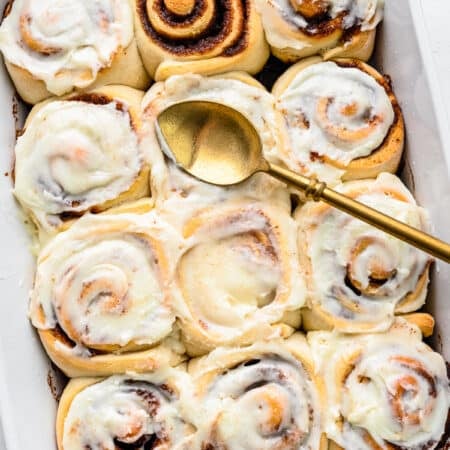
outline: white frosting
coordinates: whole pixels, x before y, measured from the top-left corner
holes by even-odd
[[[276,153],[281,144],[277,128],[279,117],[275,110],[273,96],[265,90],[234,79],[215,77],[210,78],[189,74],[181,76],[173,76],[164,82],[155,83],[145,97],[143,102],[146,137],[145,145],[149,148],[156,148],[162,152],[155,133],[155,124],[158,114],[170,106],[179,102],[197,100],[218,102],[236,109],[251,121],[261,138],[264,151],[268,153]],[[282,184],[263,174],[257,175],[242,185],[228,188],[222,188],[197,181],[192,177],[181,172],[171,164],[154,163],[152,173],[152,189],[158,202],[166,202],[163,208],[174,213],[173,220],[179,221],[180,214],[184,211],[192,211],[188,206],[198,207],[202,204],[211,204],[224,201],[226,198],[247,196],[253,198],[269,198],[288,207],[289,202],[287,190],[280,188]]]
[[[64,424],[62,442],[64,450],[77,450],[85,448],[116,449],[116,441],[126,444],[133,444],[141,440],[149,441],[153,436],[159,443],[157,448],[181,449],[191,431],[181,412],[181,403],[185,401],[184,392],[189,390],[190,381],[185,373],[172,369],[167,369],[153,374],[114,376],[87,387],[77,394],[71,403]],[[169,387],[174,392],[169,392],[164,385]],[[138,448],[143,448],[144,443]]]
[[[320,161],[319,157],[323,156],[344,166],[358,158],[368,156],[382,144],[393,123],[395,116],[391,101],[383,87],[372,77],[359,69],[341,67],[333,62],[325,62],[311,65],[298,73],[277,101],[277,108],[285,114],[289,137],[290,147],[282,159],[291,169],[317,175],[321,179],[328,182],[338,180],[343,172],[326,163]],[[279,155],[269,155],[274,159]]]
[[[415,292],[418,281],[424,272],[430,257],[413,247],[335,209],[321,205],[308,204],[304,208],[300,208],[297,214],[301,230],[300,239],[306,239],[307,253],[311,263],[311,285],[313,305],[318,307],[326,314],[341,321],[334,326],[348,332],[357,332],[368,323],[372,329],[382,330],[390,327],[397,304],[409,294]],[[389,174],[381,174],[376,180],[351,182],[339,186],[338,190],[365,204],[419,229],[427,229],[426,212],[417,206],[412,196],[398,178]],[[419,309],[425,301],[426,284],[412,300],[396,311],[407,312]],[[371,286],[371,278],[378,272],[382,273],[381,279],[386,282],[378,286]],[[360,296],[346,284],[346,277],[360,292]],[[398,193],[403,199],[393,198],[392,193]]]
[[[95,80],[99,71],[111,65],[112,59],[119,49],[128,47],[133,37],[133,16],[129,2],[122,0],[14,0],[11,12],[4,20],[0,28],[0,48],[7,61],[28,71],[36,78],[45,82],[47,88],[52,94],[61,95],[71,91],[74,87],[81,88],[88,86]]]
[[[128,111],[118,111],[115,101],[103,106],[77,101],[53,101],[42,107],[33,118],[16,144],[15,181],[15,194],[24,207],[44,226],[59,220],[55,216],[67,212],[83,212],[94,206],[99,205],[116,198],[131,187],[142,167],[144,156],[139,146],[138,137],[132,128]]]
[[[171,244],[176,252],[177,234],[173,233],[169,225],[161,222],[153,213],[140,216],[132,214],[85,216],[67,231],[56,236],[42,251],[38,260],[34,288],[31,295],[30,312],[33,325],[40,329],[52,329],[58,324],[71,339],[80,347],[118,346],[122,347],[132,343],[140,345],[150,345],[155,344],[170,333],[174,319],[173,306],[167,291],[167,286],[170,269],[166,254],[162,253],[160,241],[164,241],[167,253]]]
[[[304,450],[319,448],[321,429],[320,411],[321,407],[316,387],[305,367],[280,346],[273,342],[268,344],[257,344],[246,349],[227,349],[221,348],[214,351],[203,361],[204,372],[208,381],[209,372],[213,376],[199,399],[205,411],[200,417],[198,440],[206,449],[208,443],[212,444],[211,448],[225,448],[229,450],[264,450],[283,448]],[[237,363],[231,367],[226,363],[230,360]]]
[[[208,339],[224,344],[232,342],[250,332],[260,335],[267,334],[268,326],[281,320],[285,312],[298,310],[305,302],[305,290],[303,277],[299,267],[295,241],[296,225],[286,211],[260,203],[233,202],[221,208],[215,207],[192,220],[200,226],[187,238],[186,249],[178,263],[175,291],[182,319],[194,327]]]
[[[270,45],[280,49],[289,48],[297,50],[301,50],[311,45],[303,39],[304,35],[302,32],[309,24],[308,19],[302,16],[300,12],[296,11],[293,6],[291,0],[256,0],[256,6],[261,15],[267,39]],[[342,22],[342,31],[357,26],[363,31],[375,29],[378,24],[383,18],[384,0],[324,0],[328,7],[328,20],[333,19],[343,14],[344,18]],[[313,38],[319,31],[318,29],[310,26],[309,30]],[[304,2],[310,3],[315,0],[295,0],[298,5]]]
[[[363,430],[366,430],[382,449],[388,443],[413,450],[434,449],[443,434],[450,404],[450,394],[444,359],[421,342],[420,332],[399,318],[389,333],[350,337],[324,332],[315,332],[308,335],[316,361],[316,365],[326,384],[329,403],[325,411],[325,429],[328,436],[344,448],[369,450],[373,448],[364,438]],[[338,372],[343,370],[343,365],[354,366],[342,384],[334,382],[339,379]],[[340,426],[340,415],[344,418],[343,427]],[[352,356],[357,355],[356,362]]]

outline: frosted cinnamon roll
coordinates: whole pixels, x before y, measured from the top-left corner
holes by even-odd
[[[29,314],[33,325],[37,328],[43,344],[50,358],[68,376],[106,375],[128,371],[145,372],[169,364],[179,362],[180,357],[171,350],[178,350],[167,338],[172,331],[175,315],[168,286],[172,271],[170,262],[177,247],[177,234],[172,232],[170,227],[151,212],[145,214],[131,213],[88,215],[82,218],[66,231],[56,236],[41,252],[38,259],[34,285],[31,295]]]
[[[141,129],[140,104],[143,92],[122,86],[109,86],[87,93],[42,103],[34,107],[26,122],[23,135],[19,137],[15,149],[15,195],[40,232],[42,239],[59,231],[66,221],[79,216],[88,211],[99,212],[122,203],[149,195],[150,157],[141,145]]]
[[[309,332],[308,337],[318,372],[325,382],[328,400],[328,407],[325,412],[325,430],[331,441],[329,449],[385,450],[398,449],[431,450],[436,448],[444,431],[450,404],[450,392],[445,363],[442,357],[422,342],[419,330],[402,319],[398,319],[388,333],[362,335],[357,337],[326,332]]]
[[[285,335],[291,331],[287,325],[298,326],[300,318],[299,309],[304,303],[304,282],[298,264],[295,240],[295,225],[287,212],[277,207],[260,202],[233,201],[197,212],[183,227],[185,247],[177,264],[174,287],[174,295],[177,302],[180,325],[187,350],[192,355],[202,354],[220,345],[248,344],[262,337]]]
[[[192,447],[213,450],[305,450],[309,449],[320,450],[328,449],[326,439],[322,434],[321,412],[324,405],[324,390],[320,380],[316,377],[309,349],[303,336],[296,334],[286,341],[261,342],[246,348],[219,348],[203,358],[191,361],[189,368],[194,380],[198,402],[204,409],[203,415],[197,415],[197,427],[199,431],[195,437],[197,445]]]
[[[404,140],[404,124],[401,111],[389,81],[371,67],[361,61],[345,59],[325,62],[320,58],[314,57],[296,64],[283,74],[272,89],[277,101],[277,108],[284,114],[289,143],[280,155],[267,155],[270,160],[283,163],[292,170],[310,175],[314,175],[327,182],[335,183],[341,179],[345,180],[376,177],[381,172],[396,172],[402,155]]]
[[[81,378],[70,381],[64,392],[59,405],[56,423],[58,450],[99,449],[144,449],[149,450],[182,449],[184,443],[193,432],[193,428],[183,413],[183,404],[189,396],[190,379],[181,369],[163,369],[151,374],[113,376],[104,380],[96,378]]]
[[[148,79],[138,52],[136,42],[133,35],[133,14],[128,0],[11,0],[5,12],[6,16],[0,28],[0,48],[5,58],[7,68],[19,94],[25,101],[34,104],[54,95],[62,95],[77,89],[84,89],[107,84],[123,84],[143,90],[148,84]]]
[[[306,312],[304,326],[308,329],[331,328],[350,333],[386,330],[393,323],[394,314],[414,312],[424,304],[427,290],[430,257],[413,247],[337,210],[322,203],[309,203],[295,212],[299,226],[299,252],[306,268],[309,293],[309,305],[313,311]],[[418,206],[410,193],[398,178],[390,174],[382,174],[375,180],[364,180],[345,183],[336,189],[342,193],[412,226],[426,231],[429,225],[425,211]]]
[[[264,37],[261,21],[251,0],[133,0],[135,12],[136,34],[138,46],[147,70],[156,81],[163,80],[174,74],[197,73],[208,75],[234,70],[240,70],[255,74],[261,70],[269,56],[269,49]]]
[[[274,55],[286,62],[293,62],[305,57],[320,54],[327,59],[334,57],[351,57],[367,61],[371,56],[374,48],[376,28],[383,16],[384,0],[255,0],[257,8],[261,15],[267,39]]]
[[[281,129],[283,125],[282,115],[275,110],[273,96],[269,93],[253,77],[241,72],[233,72],[212,77],[206,77],[191,74],[171,77],[165,81],[154,84],[146,95],[143,102],[143,117],[147,148],[163,151],[158,141],[155,129],[156,120],[159,114],[171,105],[186,101],[199,100],[216,102],[235,108],[249,119],[259,134],[265,153],[278,153],[283,146]],[[164,209],[173,211],[176,216],[173,221],[181,222],[183,213],[191,214],[190,209],[223,202],[232,197],[260,199],[269,199],[273,202],[289,210],[289,197],[288,192],[281,183],[264,174],[257,174],[242,185],[228,188],[212,186],[198,181],[193,177],[182,172],[169,161],[167,164],[154,165],[152,172],[152,189],[159,207],[165,203]]]

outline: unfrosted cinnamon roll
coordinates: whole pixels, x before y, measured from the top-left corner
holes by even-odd
[[[218,346],[247,344],[263,337],[283,335],[290,332],[290,328],[285,325],[273,327],[272,324],[286,324],[298,326],[300,318],[299,308],[304,304],[304,282],[298,265],[295,241],[295,225],[286,211],[266,203],[235,200],[202,210],[184,224],[183,233],[185,248],[177,264],[174,287],[174,295],[177,303],[181,329],[188,352],[192,355],[202,354]]]
[[[146,69],[156,81],[164,80],[172,75],[186,73],[215,74],[233,70],[240,70],[255,74],[261,70],[269,55],[269,49],[264,37],[264,33],[260,19],[251,0],[133,0],[134,5],[137,41]]]
[[[7,68],[20,96],[28,103],[35,104],[53,95],[62,95],[77,89],[84,89],[107,84],[122,84],[143,90],[148,84],[148,78],[139,55],[133,33],[133,15],[129,0],[11,0],[6,11],[6,16],[0,28],[0,48],[5,58]]]
[[[150,149],[163,150],[157,138],[155,126],[158,115],[171,105],[186,101],[199,100],[216,102],[235,108],[249,119],[259,134],[264,150],[268,153],[278,153],[283,146],[281,129],[283,125],[282,115],[275,110],[273,97],[253,77],[241,72],[232,72],[212,77],[206,77],[191,74],[180,76],[173,76],[164,82],[155,83],[145,97],[143,103],[143,119],[145,134],[145,146]],[[214,186],[203,183],[184,173],[168,160],[167,164],[154,164],[152,172],[152,191],[159,207],[172,214],[172,222],[183,223],[183,216],[192,216],[192,209],[223,202],[231,198],[269,199],[287,210],[290,208],[288,191],[281,183],[265,174],[257,174],[241,185],[227,188]]]
[[[87,93],[45,102],[34,107],[26,121],[24,134],[18,138],[15,149],[15,195],[38,229],[42,240],[60,230],[66,221],[79,216],[88,211],[99,212],[127,201],[149,196],[149,178],[151,157],[141,144],[141,128],[140,105],[144,92],[121,86],[108,86]]]
[[[308,203],[295,213],[299,226],[299,252],[306,268],[308,288],[310,293],[309,304],[313,311],[305,311],[304,325],[307,329],[330,328],[351,333],[386,330],[392,323],[395,313],[407,313],[419,309],[424,303],[427,291],[428,276],[431,259],[426,254],[403,242],[323,203]],[[398,178],[390,174],[382,174],[375,180],[364,180],[345,183],[337,187],[338,191],[412,226],[424,230],[429,226],[425,211],[418,206],[410,193]]]
[[[321,416],[324,405],[324,390],[321,381],[316,377],[311,355],[303,335],[296,334],[285,341],[261,342],[245,348],[219,348],[207,356],[190,362],[189,369],[195,384],[198,403],[203,406],[204,412],[196,415],[198,432],[195,437],[196,445],[190,448],[214,450],[305,450],[309,449],[320,450],[328,449],[326,439],[322,434],[322,423]]]
[[[156,214],[129,213],[88,215],[80,219],[68,230],[58,235],[43,249],[38,258],[34,287],[31,294],[30,317],[50,358],[69,376],[106,375],[128,371],[144,372],[179,362],[180,357],[171,350],[177,350],[169,340],[162,342],[172,331],[175,315],[168,286],[172,271],[170,262],[173,258],[172,251],[176,251],[177,236],[166,223],[162,223]]]
[[[376,28],[383,16],[384,0],[254,0],[261,15],[267,39],[275,56],[286,62],[293,62],[305,57],[320,54],[327,59],[334,57],[351,57],[367,61],[371,56],[374,48]]]
[[[325,412],[325,430],[331,441],[329,449],[386,450],[400,449],[421,450],[431,450],[436,448],[444,431],[450,404],[449,383],[443,358],[422,342],[419,329],[398,318],[388,333],[351,336],[325,332],[314,332],[307,334],[318,372],[323,379],[327,389],[328,406]]]
[[[161,450],[166,449],[181,450],[194,429],[183,413],[183,404],[190,395],[190,379],[182,369],[163,369],[150,374],[113,376],[104,380],[96,378],[81,378],[70,381],[64,392],[59,405],[56,425],[58,450],[107,449],[123,450],[130,449]]]
[[[289,143],[280,154],[266,155],[275,162],[281,162],[292,170],[309,175],[314,175],[321,179],[330,183],[335,183],[341,179],[345,180],[376,177],[381,172],[396,172],[402,155],[404,140],[404,124],[401,111],[389,81],[367,64],[357,60],[343,59],[325,62],[318,56],[301,62],[288,69],[279,79],[272,90],[277,100],[277,108],[284,114]]]

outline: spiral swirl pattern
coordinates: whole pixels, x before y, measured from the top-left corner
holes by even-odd
[[[85,216],[66,232],[59,235],[41,252],[38,262],[34,287],[31,298],[30,313],[34,325],[41,330],[49,330],[58,326],[75,345],[73,352],[96,350],[101,352],[122,351],[150,347],[169,334],[174,320],[171,300],[167,291],[168,263],[161,244],[162,239],[174,240],[174,236],[168,236],[169,230],[149,215],[120,214],[108,216]]]
[[[120,199],[136,199],[148,194],[149,163],[140,145],[139,129],[140,125],[134,113],[133,107],[122,101],[116,100],[100,94],[86,94],[69,100],[60,100],[36,106],[26,125],[24,134],[18,139],[15,150],[16,157],[15,168],[15,195],[37,223],[38,227],[50,232],[66,218],[79,215],[90,210],[98,212],[115,203],[120,203]],[[121,87],[126,92],[131,92],[139,99],[143,94],[130,88]]]
[[[295,229],[287,212],[274,207],[253,202],[232,202],[220,208],[207,209],[186,223],[183,231],[188,245],[177,265],[175,293],[181,313],[181,325],[186,341],[206,350],[230,343],[252,342],[259,337],[272,334],[271,324],[283,322],[283,316],[298,309],[304,303],[304,291],[303,280],[297,264],[295,242]],[[299,312],[293,314],[299,317]]]
[[[183,372],[175,370],[166,370],[147,375],[135,376],[115,376],[102,381],[85,379],[72,381],[67,388],[60,405],[58,421],[61,425],[58,438],[60,450],[81,449],[81,448],[126,450],[131,449],[161,450],[166,449],[182,449],[182,443],[192,431],[191,425],[185,421],[181,414],[179,405],[183,400],[184,390],[188,388],[181,383],[188,384]]]
[[[427,290],[429,259],[425,254],[400,241],[326,205],[308,204],[298,210],[297,215],[300,226],[299,244],[301,254],[307,255],[308,277],[313,312],[325,319],[330,326],[345,332],[358,332],[387,329],[392,324],[394,312],[406,313],[420,308],[424,303]],[[426,229],[427,221],[423,211],[416,204],[412,196],[398,178],[389,174],[381,174],[376,180],[354,181],[340,186],[339,190],[348,196],[420,229]]]
[[[326,384],[330,404],[328,410],[326,428],[328,436],[344,448],[357,448],[362,450],[409,449],[416,450],[435,449],[444,431],[449,406],[450,394],[445,364],[441,356],[422,343],[419,331],[399,318],[388,333],[360,336],[351,338],[325,332],[311,333],[308,338],[312,346],[313,353],[319,361],[320,372]]]
[[[335,55],[357,57],[364,60],[369,60],[373,48],[374,30],[383,17],[384,0],[256,0],[257,8],[261,15],[268,42],[276,56],[286,61],[294,61],[304,57],[332,51],[338,47],[341,48],[334,51]]]
[[[157,80],[164,80],[170,75],[190,72],[208,74],[219,73],[229,70],[244,70],[254,74],[261,69],[269,55],[260,20],[251,1],[243,0],[135,0],[138,46],[140,47],[147,70]]]
[[[294,66],[281,77],[274,89],[278,108],[284,115],[287,127],[289,146],[281,155],[281,161],[293,170],[308,174],[313,174],[328,182],[337,182],[345,173],[347,178],[367,178],[375,176],[382,171],[395,171],[399,162],[403,146],[403,129],[401,113],[391,89],[382,76],[369,66],[354,60],[340,60],[333,62],[324,62],[319,58],[312,58]]]
[[[34,78],[44,81],[49,92],[59,95],[69,92],[74,88],[83,88],[92,84],[101,70],[110,66],[115,55],[122,49],[127,48],[133,38],[133,16],[129,1],[113,0],[42,0],[38,2],[30,0],[14,0],[11,10],[0,27],[0,48],[8,62],[29,72]]]
[[[205,420],[202,424],[197,439],[201,441],[199,448],[211,450],[235,450],[244,448],[250,450],[268,450],[321,449],[320,391],[310,367],[287,351],[283,344],[268,343],[253,346],[248,349],[217,349],[202,361],[196,363],[202,367],[197,375],[194,368],[194,380],[199,388],[200,399],[205,409]],[[293,336],[300,341],[299,336]]]

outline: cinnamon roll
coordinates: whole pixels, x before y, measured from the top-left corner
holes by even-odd
[[[148,78],[139,55],[133,33],[133,15],[129,0],[41,0],[37,2],[30,0],[10,0],[0,31],[0,49],[4,55],[7,68],[19,94],[27,103],[35,104],[53,95],[63,95],[72,91],[110,84],[122,84],[141,89],[148,87]]]
[[[401,111],[389,81],[371,67],[361,61],[345,59],[325,62],[320,58],[314,57],[293,66],[282,75],[273,88],[273,92],[277,100],[277,107],[284,114],[289,143],[280,155],[267,155],[270,160],[284,164],[292,170],[309,175],[314,175],[321,179],[330,183],[346,180],[376,177],[381,172],[396,172],[402,155],[404,140],[404,124]]]
[[[376,28],[383,16],[384,0],[254,0],[261,15],[267,39],[274,55],[285,62],[293,62],[305,57],[320,54],[326,59],[333,57],[351,57],[367,61],[371,56],[374,48]]]
[[[122,86],[109,86],[87,93],[45,102],[34,107],[26,121],[24,133],[18,138],[15,150],[15,196],[36,225],[43,240],[61,229],[65,222],[88,211],[99,212],[127,201],[149,196],[149,175],[152,156],[141,146],[141,129],[140,104],[143,92]]]
[[[264,37],[264,33],[260,19],[251,0],[133,0],[135,12],[136,34],[137,41],[146,69],[156,81],[164,80],[173,74],[196,73],[208,75],[234,70],[240,70],[255,74],[261,70],[269,56],[269,49]]]
[[[308,203],[296,212],[299,228],[299,246],[306,272],[310,296],[309,303],[312,311],[306,312],[304,325],[307,329],[330,328],[352,333],[386,330],[393,323],[394,314],[414,312],[424,304],[427,290],[429,267],[432,260],[426,254],[403,242],[323,203]],[[338,186],[338,191],[412,226],[424,230],[429,226],[426,212],[418,206],[410,193],[398,178],[390,174],[382,174],[375,180],[365,180],[349,182]]]
[[[59,405],[57,417],[57,441],[59,450],[92,449],[143,449],[150,450],[177,449],[181,450],[193,431],[193,427],[183,413],[183,404],[189,396],[190,379],[182,369],[163,369],[150,374],[113,376],[104,380],[95,378],[81,378],[70,381],[64,392]]]
[[[450,404],[450,392],[445,363],[442,357],[422,342],[419,329],[398,318],[388,333],[351,336],[325,332],[313,332],[308,335],[318,372],[325,382],[329,404],[325,415],[325,431],[331,440],[330,449],[384,450],[398,449],[431,450],[436,448],[444,431]]]
[[[175,319],[173,304],[168,287],[172,271],[170,262],[177,250],[178,235],[155,214],[151,212],[146,214],[128,213],[84,216],[66,231],[58,235],[43,249],[38,258],[34,287],[32,291],[29,312],[32,323],[38,330],[42,342],[50,358],[68,376],[106,375],[128,371],[144,372],[179,362],[178,347],[169,339]]]
[[[295,242],[295,225],[287,212],[277,207],[260,202],[235,200],[197,212],[183,227],[185,247],[177,263],[174,286],[174,296],[177,302],[181,330],[188,353],[192,355],[202,354],[218,346],[248,344],[260,338],[290,334],[291,330],[287,325],[298,326],[300,318],[299,308],[304,304],[305,289],[302,274],[299,270]]]
[[[146,139],[145,146],[163,152],[157,137],[155,125],[158,115],[167,108],[174,104],[186,101],[198,100],[215,102],[235,108],[249,119],[260,136],[263,148],[268,153],[278,153],[283,146],[283,134],[279,132],[283,125],[282,115],[275,110],[273,96],[252,77],[242,72],[233,72],[212,77],[206,77],[191,74],[171,77],[165,81],[154,84],[146,95],[143,102],[143,119]],[[228,187],[218,187],[203,183],[184,173],[169,161],[165,164],[154,165],[152,172],[152,189],[158,206],[172,214],[172,221],[183,222],[182,216],[192,214],[192,209],[223,202],[231,198],[249,198],[258,200],[267,199],[289,211],[290,206],[288,190],[281,183],[265,174],[257,174],[247,181],[238,186]]]
[[[324,389],[320,380],[316,377],[311,355],[303,335],[296,334],[286,341],[261,342],[245,348],[220,348],[198,360],[192,360],[189,366],[189,370],[193,377],[199,404],[203,405],[204,413],[198,416],[198,432],[195,437],[197,445],[191,448],[214,450],[235,450],[239,449],[254,450],[323,450],[327,449],[326,439],[322,434],[321,412],[324,404]]]

